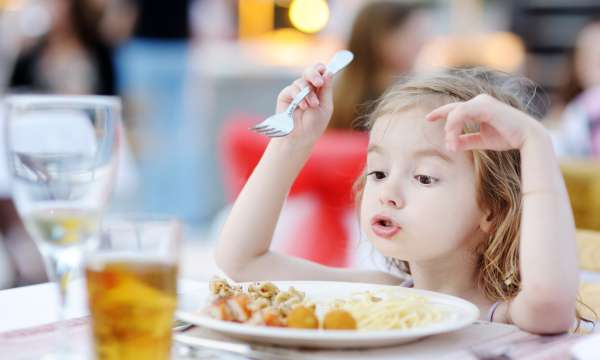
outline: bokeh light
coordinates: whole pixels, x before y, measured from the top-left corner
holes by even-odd
[[[291,4],[289,10],[289,15],[292,25],[299,30],[308,33],[315,33],[323,29],[329,20],[329,8],[327,2],[324,0],[294,0]]]
[[[24,6],[24,1],[22,0],[0,0],[0,10],[11,11],[18,10]]]

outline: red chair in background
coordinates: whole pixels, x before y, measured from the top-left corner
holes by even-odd
[[[348,131],[329,131],[319,139],[310,157],[292,187],[289,197],[308,194],[317,199],[314,211],[307,217],[299,220],[297,229],[287,243],[287,253],[331,266],[343,267],[347,265],[349,260],[349,235],[344,223],[344,217],[354,205],[351,187],[365,165],[368,138],[366,134]],[[226,187],[230,200],[234,200],[257,164],[268,143],[268,138],[247,130],[262,119],[255,116],[234,116],[226,122],[220,140]]]

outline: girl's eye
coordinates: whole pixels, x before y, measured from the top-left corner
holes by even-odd
[[[380,171],[372,171],[367,174],[367,177],[372,176],[373,176],[375,180],[381,180],[385,178],[386,176],[384,172]]]
[[[430,176],[424,175],[416,175],[415,178],[420,184],[425,185],[431,185],[437,182],[439,180],[435,178]]]

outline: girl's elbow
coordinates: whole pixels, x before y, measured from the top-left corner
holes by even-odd
[[[575,316],[571,316],[563,320],[553,319],[551,322],[545,321],[541,323],[537,322],[533,323],[519,324],[516,325],[522,330],[533,334],[540,335],[552,335],[559,334],[567,332],[574,327],[575,321]]]
[[[514,321],[516,325],[523,330],[541,335],[556,334],[569,331],[573,326],[575,322],[576,307],[576,303],[574,299],[573,300],[566,298],[558,299],[554,298],[546,301],[539,301],[529,304],[527,311],[527,315],[518,321]]]
[[[240,282],[245,281],[244,276],[243,278],[242,272],[238,267],[232,266],[231,262],[221,260],[220,262],[217,257],[216,262],[217,267],[222,271],[222,273],[225,275],[230,279],[235,282]]]
[[[238,281],[239,269],[235,266],[235,262],[228,253],[217,247],[214,254],[215,262],[218,268],[229,278],[234,281]]]
[[[251,274],[246,270],[251,260],[247,258],[236,256],[229,251],[224,251],[223,249],[217,248],[214,253],[215,263],[220,270],[230,279],[235,282],[252,281]]]
[[[574,314],[568,316],[559,318],[555,317],[551,319],[546,319],[542,321],[535,321],[529,322],[522,324],[516,324],[520,329],[534,334],[541,335],[548,335],[559,334],[567,332],[572,329],[575,323],[575,318]]]

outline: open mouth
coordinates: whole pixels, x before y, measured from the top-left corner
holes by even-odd
[[[377,215],[372,219],[371,224],[372,229],[375,234],[380,237],[386,238],[390,238],[397,234],[401,229],[401,228],[394,220],[390,218],[385,216]]]
[[[393,222],[391,220],[387,219],[378,219],[376,223],[381,226],[387,227],[389,226],[393,226]]]

